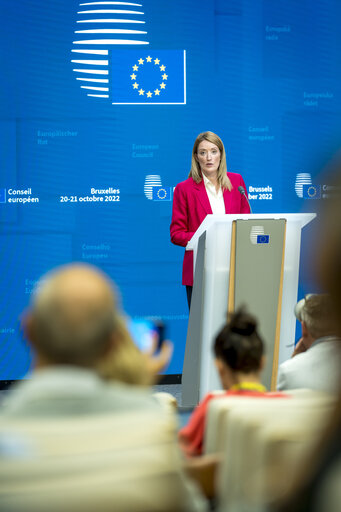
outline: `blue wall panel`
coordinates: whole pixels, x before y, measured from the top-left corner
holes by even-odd
[[[299,183],[321,184],[319,174],[321,162],[339,145],[341,124],[340,3],[336,0],[298,1],[292,0],[163,0],[140,0],[136,6],[94,5],[73,0],[46,2],[31,0],[1,1],[1,59],[2,79],[0,83],[0,242],[1,246],[0,379],[20,379],[29,368],[31,355],[19,329],[18,317],[27,304],[33,284],[40,275],[55,265],[72,261],[82,261],[97,264],[111,276],[121,290],[123,308],[132,316],[162,317],[175,344],[175,353],[167,374],[181,373],[188,317],[185,293],[181,286],[182,248],[170,245],[169,232],[172,202],[153,200],[151,184],[172,188],[188,176],[193,142],[199,132],[209,130],[219,133],[226,146],[229,170],[243,174],[255,213],[315,211],[319,201],[304,198]],[[303,237],[300,294],[315,288],[307,264],[314,238],[309,227]],[[28,194],[18,197],[34,199],[23,203],[14,203],[12,190],[29,190]],[[103,10],[133,10],[129,13],[85,13],[80,11]],[[256,188],[269,187],[267,198],[261,198]],[[102,33],[97,30],[122,29],[127,33]],[[179,101],[179,91],[186,94],[186,101]],[[123,101],[128,86],[130,101]],[[183,74],[183,54],[185,50],[186,68]],[[102,195],[92,190],[112,190]]]

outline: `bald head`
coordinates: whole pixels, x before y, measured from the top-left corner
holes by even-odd
[[[28,334],[31,341],[38,353],[53,364],[70,364],[82,366],[94,366],[110,346],[112,336],[114,332],[117,315],[115,299],[111,284],[107,277],[94,267],[76,264],[59,268],[43,277],[38,284],[32,298]]]

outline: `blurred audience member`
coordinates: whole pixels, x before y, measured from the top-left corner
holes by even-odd
[[[274,505],[271,509],[277,512],[334,512],[340,511],[341,495],[341,388],[339,388],[338,401],[331,419],[324,434],[301,470],[302,477],[290,494],[280,504]],[[330,295],[334,303],[337,326],[337,335],[341,338],[341,186],[341,161],[340,158],[332,162],[332,171],[337,173],[333,183],[329,183],[328,189],[330,196],[323,205],[322,220],[318,241],[317,273],[322,285]],[[335,355],[337,364],[341,366],[341,352]]]
[[[337,329],[333,304],[330,296],[326,294],[311,294],[297,303],[295,310],[296,317],[301,322],[302,330],[302,336],[297,344],[292,358],[281,364],[279,368],[277,390],[284,390],[305,388],[334,393],[338,390],[340,374],[340,367],[338,359],[338,353],[340,346],[340,340],[336,335]]]
[[[24,332],[34,352],[35,360],[32,375],[12,388],[2,406],[0,413],[0,456],[4,467],[10,468],[14,459],[19,471],[9,471],[5,486],[0,484],[0,509],[5,510],[43,510],[49,500],[48,488],[58,503],[51,500],[48,510],[111,510],[116,508],[120,510],[165,510],[201,511],[206,509],[206,503],[183,471],[176,436],[176,425],[173,416],[154,399],[148,389],[123,383],[147,383],[151,373],[158,371],[165,361],[164,354],[152,361],[141,355],[133,345],[118,310],[112,286],[108,278],[94,267],[74,264],[54,270],[39,282],[23,321]],[[24,482],[22,487],[19,475],[24,470],[32,486]],[[33,452],[21,451],[23,439]],[[97,481],[98,471],[102,472],[104,480]],[[63,475],[69,474],[66,491]],[[34,475],[39,475],[39,486],[34,479]],[[26,495],[28,500],[27,506],[22,504]],[[79,487],[80,482],[87,482],[85,487]],[[99,435],[103,426],[104,438]]]
[[[264,366],[265,359],[264,352],[264,344],[257,330],[257,322],[252,316],[240,309],[230,316],[228,323],[224,326],[216,338],[214,345],[216,364],[223,388],[227,392],[219,395],[209,393],[195,409],[186,426],[180,430],[179,435],[180,445],[187,456],[197,456],[202,454],[206,416],[209,404],[211,400],[234,395],[244,395],[248,397],[283,396],[277,393],[266,393],[266,389],[261,382],[261,372]]]
[[[122,410],[134,408],[155,408],[154,401],[148,392],[132,386],[126,386],[121,382],[132,380],[128,362],[119,368],[113,364],[111,377],[113,381],[109,387],[99,376],[99,368],[103,369],[108,361],[114,361],[117,353],[118,360],[123,359],[126,350],[135,366],[136,382],[147,382],[150,377],[143,357],[125,332],[124,324],[116,306],[116,301],[109,281],[99,270],[85,265],[70,265],[50,273],[39,282],[33,295],[30,309],[23,318],[23,328],[34,353],[34,369],[30,378],[21,382],[9,392],[1,413],[7,416],[65,415],[113,410]],[[109,379],[109,368],[106,375]]]
[[[144,352],[140,351],[135,344],[127,328],[125,317],[118,315],[116,328],[117,336],[120,341],[114,351],[110,351],[105,358],[101,358],[97,364],[96,368],[100,376],[109,381],[117,381],[132,385],[145,386],[156,384],[159,378],[159,373],[167,367],[171,359],[173,351],[173,344],[168,340],[164,340],[158,351],[158,340],[154,337],[154,342],[150,348]]]

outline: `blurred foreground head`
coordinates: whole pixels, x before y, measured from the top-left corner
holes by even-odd
[[[332,298],[335,306],[338,326],[338,335],[341,335],[341,155],[331,163],[332,179],[330,197],[324,201],[322,213],[322,228],[320,231],[320,239],[318,243],[319,250],[318,254],[317,271],[322,286],[328,291]]]
[[[47,274],[39,281],[33,294],[29,310],[24,323],[27,336],[37,354],[38,363],[72,365],[87,367],[93,367],[110,349],[119,319],[112,285],[107,277],[97,268],[86,265],[74,264],[58,268]]]

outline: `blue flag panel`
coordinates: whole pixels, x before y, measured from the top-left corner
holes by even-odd
[[[153,104],[186,104],[186,84],[185,51],[177,50],[155,50],[142,48],[138,50],[119,50],[111,53],[111,96],[113,104],[142,104],[146,105]]]

